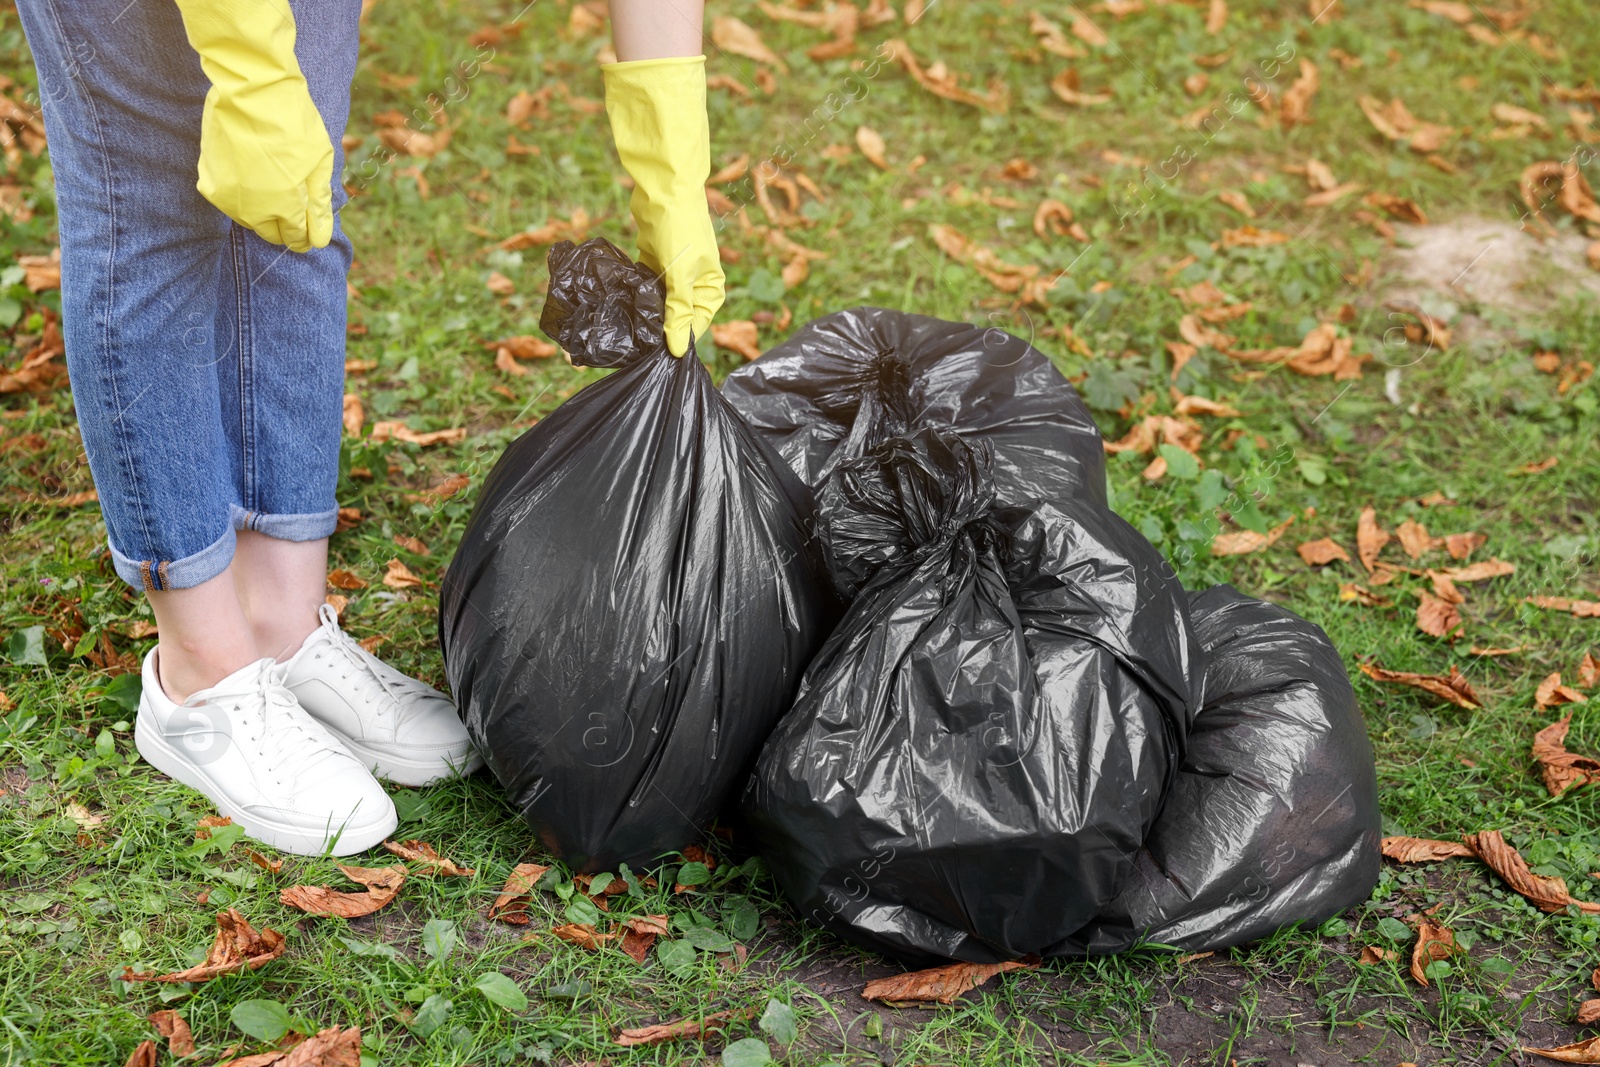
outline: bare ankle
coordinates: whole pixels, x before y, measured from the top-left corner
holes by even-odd
[[[180,704],[194,693],[211,687],[256,659],[253,651],[241,648],[229,649],[187,649],[176,643],[161,642],[156,659],[157,679],[168,699]]]
[[[252,618],[252,630],[255,636],[256,646],[261,656],[270,657],[281,662],[293,656],[303,645],[307,637],[318,628],[319,621],[313,613],[308,623],[298,618],[298,612],[296,616],[298,621],[287,623],[281,620],[273,620],[269,623],[258,623]]]

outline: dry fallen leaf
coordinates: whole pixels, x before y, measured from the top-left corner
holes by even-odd
[[[1376,681],[1400,684],[1422,689],[1451,703],[1469,710],[1481,707],[1481,701],[1458,669],[1452,663],[1448,677],[1444,676],[1390,670],[1362,662],[1358,668]]]
[[[1600,783],[1600,759],[1569,752],[1564,743],[1570,727],[1571,714],[1562,719],[1542,729],[1536,734],[1532,744],[1532,756],[1540,765],[1543,780],[1551,796],[1559,796],[1571,788]]]
[[[527,925],[530,921],[527,911],[536,882],[549,870],[549,866],[532,863],[521,863],[513,869],[504,887],[486,914],[487,919],[499,919],[512,925]]]
[[[359,1067],[361,1060],[361,1039],[359,1027],[344,1029],[333,1027],[272,1052],[251,1055],[217,1064],[216,1067]]]
[[[1081,58],[1086,55],[1084,50],[1068,41],[1061,26],[1037,11],[1032,11],[1030,15],[1028,31],[1038,39],[1039,45],[1044,51],[1066,58]]]
[[[750,320],[733,320],[728,322],[713,323],[711,327],[712,339],[717,347],[735,352],[749,360],[757,359],[761,355],[756,324]]]
[[[1459,0],[1410,0],[1409,6],[1446,18],[1460,25],[1470,24],[1476,19],[1473,9],[1470,5]]]
[[[1310,122],[1310,105],[1320,86],[1320,76],[1317,66],[1302,57],[1299,61],[1299,75],[1285,92],[1280,104],[1280,122],[1286,128]]]
[[[362,401],[359,395],[352,393],[346,393],[343,399],[343,406],[342,423],[345,434],[352,437],[359,437],[364,424],[364,410]]]
[[[1591,653],[1586,653],[1580,662],[1578,673],[1579,684],[1585,687],[1592,688],[1600,684],[1600,661]]]
[[[1033,230],[1038,237],[1047,239],[1052,236],[1070,236],[1083,243],[1088,243],[1092,240],[1081,225],[1075,221],[1074,213],[1070,207],[1061,201],[1053,199],[1045,199],[1040,202],[1035,211],[1033,218]]]
[[[568,240],[580,245],[587,238],[590,227],[595,222],[584,209],[579,208],[572,211],[568,219],[551,218],[544,224],[521,231],[499,242],[497,247],[505,251],[517,251],[553,244],[562,240]]]
[[[1520,1051],[1537,1055],[1556,1061],[1580,1064],[1600,1064],[1600,1035],[1574,1043],[1550,1048],[1522,1047]]]
[[[424,556],[431,556],[431,550],[426,543],[417,538],[403,534],[395,534],[392,539],[396,545],[416,554]]]
[[[738,18],[730,16],[718,16],[712,21],[712,42],[722,51],[745,57],[775,68],[779,71],[787,73],[788,68],[784,61],[763,42],[758,31]]]
[[[1512,888],[1542,910],[1548,912],[1560,912],[1572,905],[1587,913],[1600,913],[1600,904],[1572,899],[1564,879],[1534,874],[1520,854],[1506,842],[1499,831],[1486,831],[1481,833],[1465,835],[1464,842]]]
[[[1369,945],[1364,947],[1357,961],[1359,965],[1372,966],[1396,958],[1398,954],[1393,950],[1379,946]]]
[[[1244,194],[1236,190],[1223,190],[1217,194],[1217,198],[1220,202],[1248,218],[1257,218],[1257,213]]]
[[[1209,34],[1215,35],[1221,32],[1225,26],[1228,18],[1228,8],[1226,0],[1209,0],[1205,24],[1205,31]]]
[[[1544,161],[1532,164],[1522,171],[1520,186],[1523,199],[1533,216],[1547,232],[1552,229],[1540,213],[1553,201],[1577,219],[1600,224],[1600,203],[1596,202],[1595,196],[1576,160]],[[1541,191],[1550,189],[1553,184],[1557,187],[1553,197],[1541,195]]]
[[[1347,562],[1350,558],[1349,553],[1341,546],[1330,538],[1325,537],[1320,539],[1303,543],[1297,546],[1297,551],[1305,562],[1311,566],[1323,565],[1334,562]]]
[[[180,1058],[190,1055],[196,1050],[191,1030],[186,1021],[177,1011],[168,1009],[155,1011],[149,1015],[148,1019],[162,1037],[167,1038],[169,1051],[172,1056]]]
[[[351,572],[344,569],[336,569],[329,572],[326,582],[332,587],[349,591],[365,588],[368,583]]]
[[[276,874],[281,872],[284,862],[283,858],[269,858],[254,849],[246,849],[246,857],[254,864],[272,874]]]
[[[1543,596],[1524,597],[1526,602],[1542,609],[1567,612],[1579,617],[1589,617],[1600,618],[1600,601],[1587,601],[1563,597]]]
[[[886,145],[882,136],[870,127],[863,125],[858,127],[855,133],[855,139],[858,149],[867,160],[879,169],[887,171],[891,169],[885,157]]]
[[[1524,464],[1506,471],[1507,476],[1529,476],[1539,474],[1552,469],[1559,464],[1559,455],[1551,455],[1542,460]]]
[[[1097,26],[1084,15],[1074,9],[1071,29],[1073,34],[1085,43],[1094,47],[1106,47],[1110,42],[1109,37]]]
[[[591,924],[568,923],[551,929],[551,933],[559,939],[571,943],[592,951],[597,951],[602,948],[609,942],[617,938],[618,934],[598,932]]]
[[[1460,567],[1446,567],[1437,569],[1437,573],[1457,582],[1475,582],[1512,574],[1516,569],[1514,564],[1494,558]]]
[[[1096,106],[1109,103],[1113,97],[1107,92],[1094,93],[1082,91],[1078,72],[1074,69],[1070,68],[1063,71],[1050,81],[1050,89],[1062,102],[1075,106]]]
[[[1358,558],[1369,573],[1374,570],[1379,552],[1388,543],[1391,535],[1377,523],[1375,509],[1370,506],[1363,508],[1358,520],[1357,537]]]
[[[638,1028],[621,1030],[615,1040],[618,1045],[626,1046],[653,1045],[682,1038],[705,1038],[724,1031],[729,1024],[745,1020],[754,1015],[753,1008],[717,1012],[697,1018],[689,1018]]]
[[[937,96],[998,113],[1004,113],[1009,108],[1009,93],[1005,83],[998,79],[991,82],[988,94],[979,94],[963,88],[958,83],[957,77],[940,61],[924,69],[906,42],[898,38],[884,43],[880,48],[889,49],[892,56],[921,87]]]
[[[1248,225],[1234,229],[1225,229],[1220,238],[1221,246],[1228,249],[1243,247],[1266,247],[1289,242],[1290,236],[1282,231],[1261,229],[1252,225]]]
[[[668,935],[668,915],[650,915],[642,918],[625,920],[622,925],[624,929],[621,950],[642,965],[647,958],[648,952],[658,937]]]
[[[156,1042],[147,1039],[139,1043],[132,1052],[123,1067],[157,1067],[159,1057]]]
[[[1553,672],[1544,679],[1536,689],[1535,702],[1537,708],[1544,710],[1570,703],[1581,703],[1586,701],[1585,695],[1573,688],[1562,684],[1560,672]]]
[[[461,867],[450,859],[440,856],[431,844],[420,840],[409,840],[397,843],[385,840],[382,845],[385,849],[405,860],[422,864],[431,872],[449,876],[472,877],[476,873],[474,869]]]
[[[1580,1004],[1575,1017],[1575,1023],[1580,1026],[1589,1026],[1600,1022],[1600,999],[1588,999]]]
[[[1381,852],[1384,857],[1402,863],[1430,862],[1459,857],[1471,857],[1476,854],[1462,842],[1403,836],[1393,836],[1382,838]]]
[[[1433,595],[1439,599],[1449,603],[1458,605],[1465,602],[1465,597],[1456,586],[1453,579],[1445,573],[1431,569],[1427,569],[1425,574],[1433,584]]]
[[[49,255],[20,255],[16,257],[18,265],[24,269],[24,285],[31,292],[36,293],[59,288],[61,279],[60,248],[56,246]]]
[[[402,421],[381,421],[373,424],[370,439],[374,444],[392,440],[426,447],[442,443],[452,443],[464,440],[466,436],[466,428],[455,428],[436,431],[422,432],[413,430]]]
[[[1394,98],[1385,106],[1372,96],[1361,96],[1358,101],[1362,111],[1377,130],[1390,141],[1407,141],[1411,150],[1420,154],[1438,152],[1455,132],[1451,127],[1415,119],[1399,98]]]
[[[1431,537],[1424,525],[1411,520],[1405,520],[1395,529],[1395,535],[1402,548],[1410,558],[1415,559],[1439,545],[1441,540]]]
[[[965,993],[1003,972],[1037,968],[1038,962],[1009,961],[997,964],[956,963],[870,981],[860,994],[864,1000],[890,1002],[936,1002],[949,1005]]]
[[[122,976],[122,981],[151,981],[167,983],[203,982],[222,974],[248,969],[253,970],[281,956],[286,948],[286,942],[282,934],[264,926],[258,934],[238,911],[231,908],[217,915],[218,932],[204,960],[199,964],[186,970],[158,976],[146,972],[136,973],[127,968]]]
[[[1424,211],[1411,199],[1379,191],[1373,191],[1364,198],[1364,203],[1383,211],[1391,217],[1399,221],[1415,225],[1427,225],[1428,220]]]
[[[1454,603],[1425,591],[1419,593],[1419,603],[1416,611],[1415,620],[1417,627],[1423,632],[1436,637],[1445,637],[1462,625],[1462,618],[1458,609]]]
[[[1014,157],[1005,163],[1001,172],[1004,177],[1016,181],[1030,181],[1038,177],[1038,168],[1034,164],[1022,157]]]
[[[1430,982],[1425,973],[1426,967],[1433,962],[1445,959],[1457,951],[1452,929],[1425,921],[1418,925],[1418,939],[1413,948],[1410,969],[1411,976],[1421,985],[1428,986]]]
[[[453,497],[472,483],[470,477],[460,473],[453,473],[443,478],[433,485],[417,493],[407,493],[405,499],[413,502],[422,501],[436,503]]]
[[[383,584],[391,588],[400,589],[425,587],[425,581],[413,572],[401,561],[397,558],[391,558],[386,565],[386,572],[382,580]]]
[[[1242,413],[1237,409],[1228,404],[1197,395],[1186,395],[1179,399],[1174,409],[1178,414],[1186,416],[1199,415],[1222,418],[1239,417]]]
[[[1213,556],[1227,556],[1248,554],[1264,550],[1274,544],[1295,520],[1295,516],[1291,515],[1288,519],[1264,534],[1249,530],[1243,530],[1218,534],[1213,540],[1210,551]]]
[[[341,892],[328,887],[303,885],[286,888],[280,894],[280,903],[312,915],[351,918],[372,914],[392,901],[398,893],[406,877],[405,865],[397,865],[381,868],[367,868],[337,864],[338,868],[351,880],[366,887],[366,892],[354,893]]]
[[[1006,261],[991,249],[967,237],[952,226],[945,224],[933,224],[928,227],[929,236],[945,254],[973,269],[1003,292],[1016,295],[1022,304],[1044,304],[1046,296],[1064,270],[1045,277],[1038,265],[1019,265]]]

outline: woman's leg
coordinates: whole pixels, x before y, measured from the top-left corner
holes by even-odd
[[[342,144],[359,41],[360,0],[290,0],[297,23],[295,53],[336,154],[331,189],[336,222],[329,246],[303,254],[289,253],[239,226],[232,227],[218,285],[217,326],[221,354],[222,411],[238,499],[233,521],[240,534],[233,572],[238,593],[262,654],[284,659],[319,625],[317,612],[325,593],[327,541],[337,522],[336,488],[342,428],[348,267],[353,252],[336,214],[348,198],[341,181]]]
[[[376,845],[398,825],[393,803],[346,747],[308,715],[259,651],[232,572],[239,501],[219,371],[218,280],[234,226],[195,191],[202,108],[209,87],[173,3],[117,0],[23,0],[20,11],[38,69],[56,188],[62,259],[63,331],[79,424],[105,518],[114,566],[121,577],[147,590],[157,616],[160,644],[145,660],[134,741],[145,762],[199,791],[254,838],[298,853],[346,855]]]
[[[318,609],[324,602],[329,540],[288,541],[246,529],[240,530],[232,571],[235,604],[241,605],[259,655],[285,660],[300,648],[306,637],[319,627]]]
[[[234,551],[234,486],[223,425],[215,329],[219,268],[230,225],[195,189],[201,111],[208,85],[173,4],[127,6],[125,0],[25,0],[18,8],[34,54],[56,185],[62,264],[63,333],[80,430],[99,495],[115,567],[120,577],[150,593],[160,626],[161,677],[178,699],[214,683],[256,657],[254,639],[226,572]]]

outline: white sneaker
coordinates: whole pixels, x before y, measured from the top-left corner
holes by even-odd
[[[381,786],[337,738],[306,713],[282,683],[280,668],[269,658],[252,663],[179,704],[166,696],[157,673],[157,648],[145,657],[134,741],[141,757],[160,771],[205,795],[252,838],[284,851],[302,855],[349,855],[367,850],[387,838],[399,824],[394,805]]]
[[[478,769],[483,763],[448,696],[386,665],[340,629],[336,610],[324,604],[319,611],[321,625],[292,657],[281,664],[285,683],[308,713],[332,730],[375,775],[404,786],[424,786]]]

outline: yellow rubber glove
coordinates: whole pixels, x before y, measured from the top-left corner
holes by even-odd
[[[666,285],[665,326],[669,352],[680,357],[688,350],[691,335],[701,339],[725,298],[725,281],[704,188],[710,172],[710,137],[707,113],[704,56],[611,63],[602,66],[607,110],[620,160],[635,183],[630,205],[637,226],[640,263],[662,275]]]
[[[204,102],[197,189],[213,206],[266,240],[302,252],[328,245],[332,235],[331,181],[334,153],[325,125],[312,100],[294,52],[296,28],[286,0],[177,0],[189,42],[199,55],[204,72],[213,85]]]

